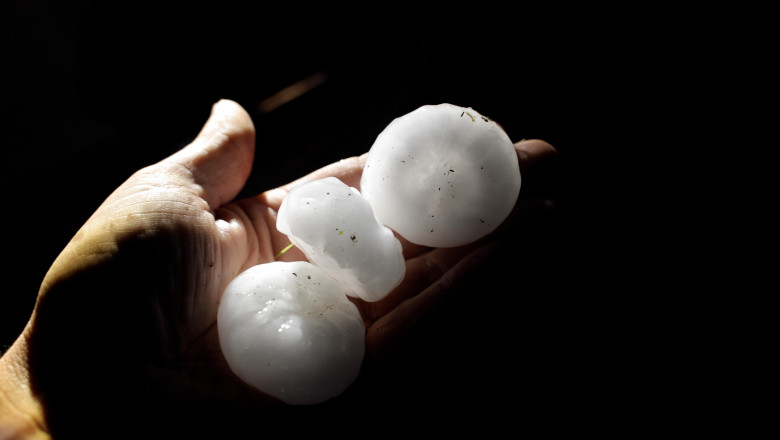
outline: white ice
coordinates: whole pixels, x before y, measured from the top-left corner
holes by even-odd
[[[469,108],[445,104],[422,107],[393,121],[378,137],[370,150],[361,181],[361,193],[333,177],[305,183],[291,190],[278,211],[277,229],[288,237],[312,262],[270,263],[249,268],[229,284],[219,306],[218,325],[220,344],[230,368],[247,383],[290,404],[316,404],[341,394],[358,376],[364,353],[365,331],[360,313],[344,293],[370,301],[379,301],[401,282],[406,268],[401,245],[389,228],[415,243],[439,248],[466,244],[489,234],[504,221],[516,203],[521,181],[516,152],[510,139],[499,125]]]
[[[230,283],[224,293],[218,311],[218,328],[221,347],[229,366],[241,379],[262,391],[290,404],[302,405],[319,403],[342,393],[358,376],[364,353],[364,325],[359,311],[347,298],[338,282],[315,266],[307,262],[273,262],[252,267],[241,274]]]
[[[518,198],[521,180],[517,156],[512,142],[500,126],[472,109],[448,104],[421,107],[392,121],[378,137],[369,152],[361,182],[361,191],[372,207],[378,220],[411,242],[432,247],[451,247],[470,243],[490,233],[502,223],[512,210]]]
[[[400,243],[391,230],[383,226],[376,220],[371,207],[356,188],[349,187],[334,176],[304,183],[292,189],[281,205],[277,219],[277,229],[288,236],[293,244],[303,251],[307,258],[342,283],[347,294],[368,301],[377,301],[383,298],[402,281],[405,273],[405,262]]]

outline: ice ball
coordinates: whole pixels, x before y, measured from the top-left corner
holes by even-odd
[[[452,247],[470,243],[490,233],[508,217],[518,198],[521,180],[517,156],[513,144],[503,129],[495,122],[472,109],[448,104],[424,106],[391,122],[379,135],[371,148],[363,171],[360,190],[370,203],[378,220],[411,242],[432,247]]]
[[[365,331],[362,318],[355,305],[349,301],[338,282],[315,266],[307,262],[274,262],[255,266],[241,273],[226,288],[218,310],[218,327],[220,344],[225,358],[231,369],[244,381],[262,391],[290,404],[303,405],[320,403],[341,394],[357,377],[363,360]]]
[[[335,177],[330,177],[304,183],[292,189],[282,202],[277,219],[277,229],[288,236],[291,242],[301,249],[309,260],[342,283],[347,294],[368,301],[377,301],[383,298],[401,282],[405,273],[405,261],[400,243],[391,230],[378,222],[369,203],[357,189],[350,187]]]

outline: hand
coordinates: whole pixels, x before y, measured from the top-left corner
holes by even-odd
[[[275,228],[275,215],[285,195],[296,182],[247,199],[231,201],[244,186],[254,159],[254,127],[247,113],[232,101],[219,101],[200,134],[191,144],[160,162],[138,171],[108,197],[56,259],[43,281],[33,316],[19,339],[1,359],[3,401],[25,414],[42,428],[67,435],[98,426],[115,430],[169,428],[178,433],[185,427],[201,434],[208,428],[220,430],[243,419],[253,427],[270,414],[313,414],[319,407],[289,408],[244,384],[232,374],[221,355],[217,335],[216,316],[222,290],[237,274],[254,265],[270,262],[290,241]],[[423,316],[433,312],[459,279],[495,251],[500,230],[492,237],[462,248],[430,249],[402,241],[408,268],[404,282],[384,300],[372,304],[354,300],[366,322],[366,376],[372,372]],[[340,161],[310,174],[303,179],[333,176],[358,189],[365,155]],[[540,140],[515,144],[522,168],[555,154],[553,148]],[[31,399],[14,405],[21,384],[29,388]],[[305,259],[294,247],[279,257],[285,261]],[[350,400],[349,391],[338,401]]]

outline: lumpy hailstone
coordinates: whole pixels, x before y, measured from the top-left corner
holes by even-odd
[[[512,143],[505,131],[493,121],[471,109],[448,104],[441,104],[422,107],[391,122],[377,138],[370,150],[361,180],[361,191],[373,208],[376,216],[381,222],[411,242],[432,247],[450,247],[466,244],[485,236],[499,226],[512,210],[518,198],[521,180],[516,152]]]
[[[339,283],[309,262],[273,262],[252,267],[239,275],[226,287],[218,312],[218,328],[221,347],[229,366],[241,379],[262,391],[290,404],[315,404],[339,395],[352,383],[359,373],[364,353],[364,323],[357,308],[347,299]]]
[[[277,229],[288,236],[293,244],[303,251],[308,259],[339,281],[343,286],[346,294],[368,301],[377,301],[383,298],[402,281],[405,273],[405,262],[400,243],[391,230],[383,226],[376,220],[371,207],[357,189],[350,187],[335,177],[307,182],[293,188],[283,201],[277,216]]]

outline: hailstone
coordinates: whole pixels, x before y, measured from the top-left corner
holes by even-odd
[[[361,191],[372,207],[378,220],[411,242],[432,247],[452,247],[470,243],[490,233],[508,217],[518,198],[521,180],[517,156],[512,142],[504,130],[496,123],[472,109],[448,104],[424,106],[391,122],[379,135],[370,149],[361,180]]]
[[[402,281],[405,273],[405,261],[400,243],[391,230],[379,223],[375,217],[372,208],[357,189],[350,187],[334,176],[304,183],[292,189],[284,199],[278,212],[277,229],[288,236],[291,242],[303,251],[308,259],[340,282],[346,294],[367,301],[377,301],[383,298]]]
[[[229,366],[242,380],[262,391],[290,404],[303,405],[320,403],[340,394],[352,383],[359,373],[364,353],[365,328],[360,314],[355,305],[348,300],[338,282],[309,262],[274,262],[255,266],[241,273],[226,288],[218,310],[218,329],[221,348]]]

